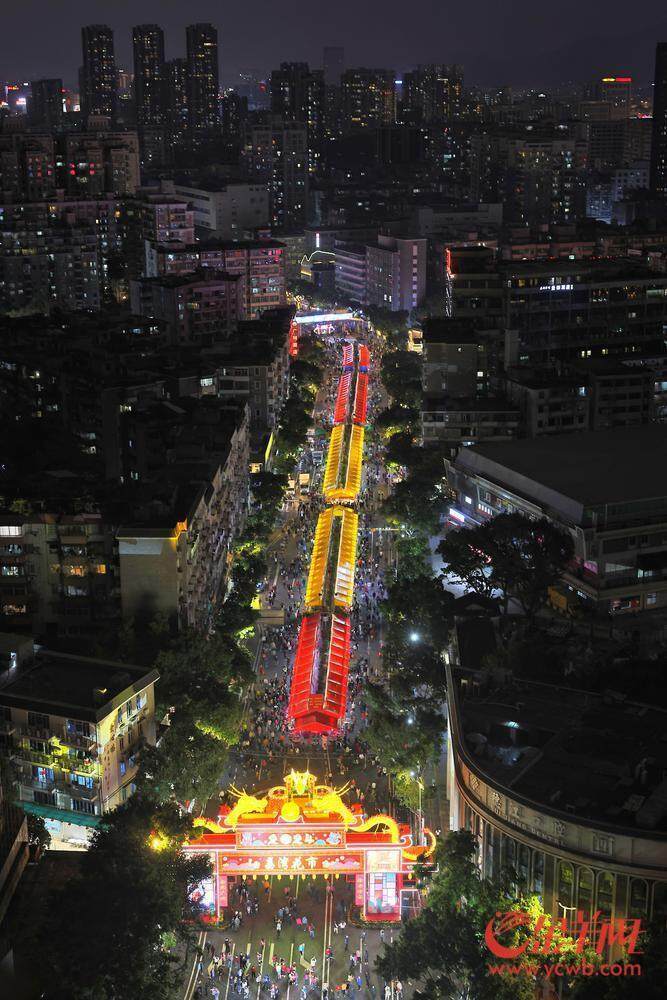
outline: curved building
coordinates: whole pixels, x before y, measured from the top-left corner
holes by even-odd
[[[458,622],[447,671],[449,727],[448,784],[451,829],[468,828],[479,840],[479,862],[485,875],[492,875],[504,867],[513,869],[522,888],[539,895],[547,912],[571,920],[580,912],[587,917],[599,912],[601,920],[667,918],[667,711],[627,700],[608,691],[605,695],[515,678],[503,671],[492,674],[483,664],[495,644],[492,622],[485,618]]]

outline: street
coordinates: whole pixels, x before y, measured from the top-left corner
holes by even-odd
[[[347,710],[340,731],[324,737],[291,732],[286,717],[291,673],[316,521],[325,504],[321,495],[322,466],[313,460],[310,444],[304,445],[296,468],[313,470],[309,489],[283,511],[267,551],[268,568],[258,596],[266,620],[272,611],[285,614],[282,626],[260,625],[255,663],[257,676],[246,703],[245,723],[240,744],[232,750],[220,782],[220,795],[206,803],[203,813],[214,820],[222,802],[231,804],[230,786],[255,793],[279,783],[292,768],[309,771],[330,786],[350,785],[350,795],[373,811],[386,811],[390,805],[389,780],[362,738],[368,712],[364,697],[365,682],[382,676],[382,624],[378,605],[385,595],[384,575],[392,564],[391,537],[376,513],[390,486],[379,440],[372,428],[373,416],[387,399],[378,379],[379,359],[374,356],[370,373],[368,417],[361,494],[357,507],[360,515],[352,622],[352,653],[348,682]],[[348,920],[353,907],[353,887],[340,877],[291,877],[288,883],[262,876],[238,882],[231,889],[225,929],[208,929],[200,940],[204,955],[193,962],[183,1000],[196,996],[242,996],[326,997],[338,990],[360,997],[408,996],[400,984],[384,984],[373,970],[383,940],[392,940],[394,929],[355,926]],[[325,339],[327,366],[313,409],[313,421],[329,435],[340,368],[342,336]]]

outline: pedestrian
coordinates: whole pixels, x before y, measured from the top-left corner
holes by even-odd
[[[282,923],[279,919],[276,924],[276,932],[277,938],[280,938],[280,936],[282,928]]]
[[[344,938],[344,951],[347,952],[349,947],[349,935],[346,934]]]

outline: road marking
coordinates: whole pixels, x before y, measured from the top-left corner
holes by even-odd
[[[266,951],[266,944],[264,943],[261,953],[261,959],[259,967],[258,976],[257,1000],[259,1000],[261,992],[262,986],[262,981],[264,962]]]
[[[290,949],[289,965],[291,969],[293,963],[293,959],[294,943],[292,942]],[[286,1000],[289,1000],[291,987],[291,983],[288,976],[288,983],[286,996]]]
[[[228,976],[227,984],[225,992],[225,1000],[227,1000],[229,993],[231,982],[232,973],[234,964],[234,958],[236,946],[235,940],[232,945],[232,946]]]
[[[199,950],[201,947],[202,953],[205,945],[207,933],[206,931],[201,931],[197,941],[197,951],[194,958],[193,965],[186,988],[184,996],[184,1000],[189,1000],[193,992],[196,985],[198,964],[200,960]]]

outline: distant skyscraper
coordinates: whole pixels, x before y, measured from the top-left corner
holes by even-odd
[[[43,79],[31,82],[31,96],[28,103],[28,111],[31,125],[50,128],[61,123],[63,114],[63,87],[61,79]]]
[[[341,77],[343,72],[344,64],[344,49],[341,47],[325,47],[323,54],[324,81],[327,86],[340,86]]]
[[[396,120],[396,107],[393,70],[358,68],[345,71],[341,79],[342,93],[342,107],[344,128],[353,130],[383,124],[390,124]]]
[[[137,119],[138,124],[144,126],[160,126],[164,119],[165,83],[164,78],[164,33],[157,24],[144,24],[133,27],[134,75],[134,89]]]
[[[271,224],[274,230],[283,232],[302,227],[306,223],[309,186],[307,136],[306,126],[301,123],[286,123],[284,119],[276,116],[268,123],[250,129],[246,154],[253,177],[267,184],[269,189]]]
[[[437,65],[420,66],[412,72],[403,75],[403,107],[409,122],[435,123],[450,120],[460,114],[463,77],[463,67],[456,65]]]
[[[287,121],[302,123],[308,127],[309,169],[314,172],[321,152],[324,135],[324,98],[325,94],[323,72],[318,70],[311,71],[307,63],[282,63],[279,70],[274,70],[271,75],[271,111]]]
[[[632,100],[632,76],[613,76],[604,76],[599,82],[598,88],[598,96],[600,100],[610,105],[615,114],[612,116],[626,117],[630,115]]]
[[[653,117],[650,185],[652,193],[662,199],[667,199],[667,43],[662,42],[657,44],[656,53],[653,101]]]
[[[85,115],[95,115],[114,116],[116,109],[117,89],[114,50],[113,31],[107,25],[90,25],[82,27],[82,40],[83,62],[81,69],[81,109]]]
[[[211,129],[219,126],[219,114],[218,99],[219,87],[218,42],[217,29],[211,24],[201,23],[188,26],[186,30],[187,47],[188,95],[189,122],[194,130]]]
[[[183,58],[177,58],[165,63],[165,79],[166,87],[165,110],[167,121],[175,134],[183,132],[189,126],[188,99],[188,85],[187,60]]]

